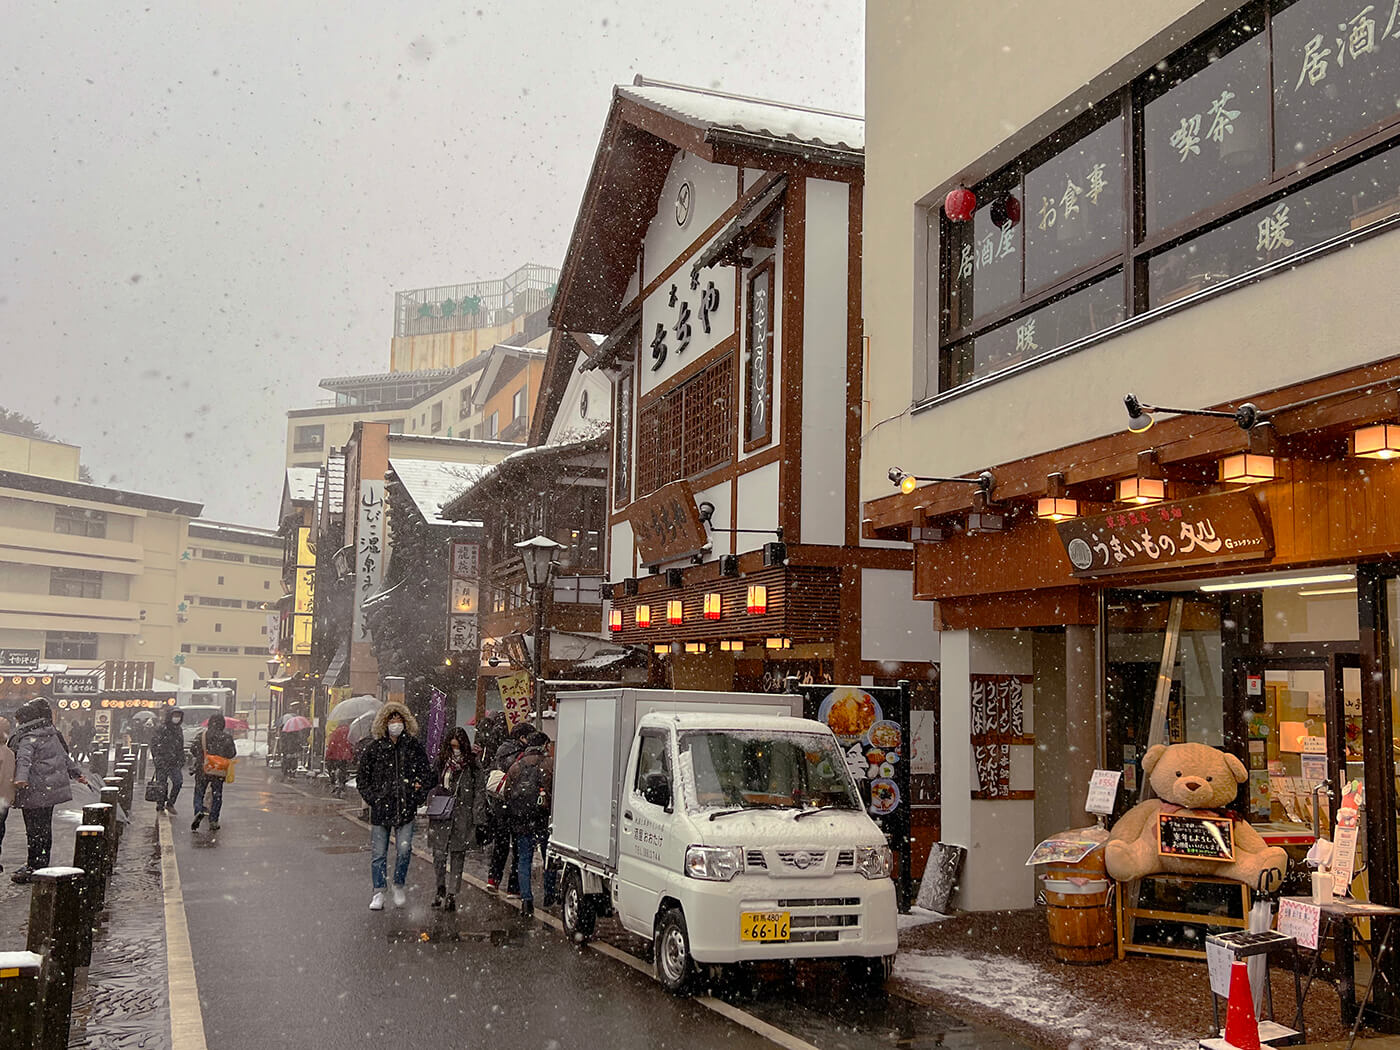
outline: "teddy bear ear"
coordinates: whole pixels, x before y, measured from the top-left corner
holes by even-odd
[[[1166,745],[1159,744],[1150,747],[1144,755],[1141,761],[1142,768],[1145,775],[1150,775],[1158,762],[1165,753],[1167,749]]]
[[[1227,766],[1234,778],[1239,783],[1244,783],[1250,778],[1247,769],[1238,757],[1233,754],[1226,752],[1224,755]]]

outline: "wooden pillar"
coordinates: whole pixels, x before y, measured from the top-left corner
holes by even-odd
[[[861,610],[861,592],[862,574],[858,567],[845,566],[840,569],[840,592],[838,606],[838,623],[834,640],[833,680],[837,683],[859,684],[861,680],[861,669],[863,641]]]
[[[1069,812],[1076,816],[1082,813],[1089,782],[1098,759],[1098,693],[1099,673],[1096,644],[1098,627],[1094,625],[1070,624],[1065,627],[1065,659],[1066,769],[1068,776],[1070,799]]]

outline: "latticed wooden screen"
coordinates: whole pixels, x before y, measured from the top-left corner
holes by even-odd
[[[642,496],[682,477],[692,477],[732,460],[734,443],[733,390],[734,357],[730,353],[641,411],[638,416],[637,453],[637,496]]]

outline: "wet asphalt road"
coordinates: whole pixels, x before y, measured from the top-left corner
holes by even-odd
[[[514,909],[466,885],[455,916],[429,909],[434,880],[431,864],[415,856],[410,869],[407,908],[371,914],[367,832],[340,816],[347,803],[315,798],[268,778],[258,769],[228,788],[220,832],[190,832],[191,800],[185,792],[172,825],[209,1050],[295,1046],[309,1050],[355,1045],[543,1048],[678,1047],[771,1048],[774,1044],[694,1002],[672,998],[646,977],[596,952],[574,950],[551,927],[523,922]],[[1025,1045],[892,996],[853,997],[833,968],[804,967],[736,982],[723,999],[823,1050],[873,1050],[877,1047],[971,1047],[1012,1050]]]

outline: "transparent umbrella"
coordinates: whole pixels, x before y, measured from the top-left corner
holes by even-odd
[[[364,714],[376,712],[382,704],[377,697],[369,695],[361,695],[344,700],[331,708],[327,716],[327,725],[333,725],[344,722],[350,722]]]
[[[368,712],[361,715],[350,722],[348,730],[348,737],[351,743],[355,744],[367,738],[371,735],[376,712]]]

